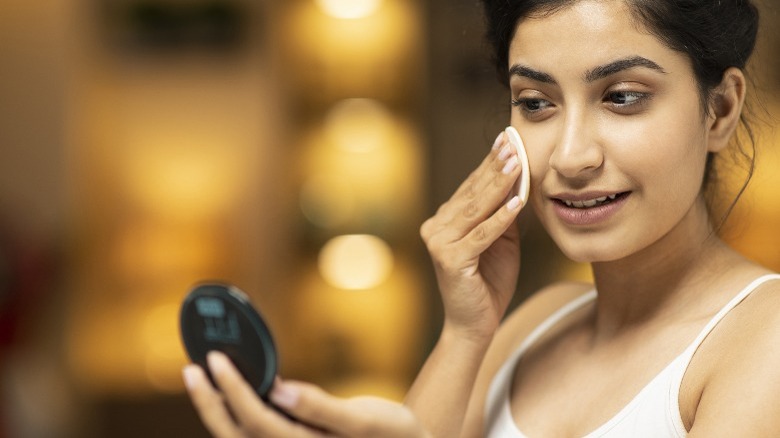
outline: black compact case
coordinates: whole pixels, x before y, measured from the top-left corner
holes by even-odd
[[[247,295],[235,286],[219,283],[202,283],[195,286],[187,295],[182,305],[180,316],[180,329],[183,342],[190,359],[204,369],[214,384],[206,362],[206,356],[209,351],[217,350],[226,354],[260,397],[266,400],[277,373],[277,354],[270,331],[260,315],[251,304]]]

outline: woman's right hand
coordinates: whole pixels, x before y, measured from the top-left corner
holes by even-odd
[[[518,197],[511,191],[521,172],[516,151],[502,131],[488,155],[460,186],[452,197],[439,208],[435,215],[422,224],[420,233],[432,258],[445,309],[445,330],[452,330],[459,335],[484,339],[491,337],[500,323],[515,290],[519,273],[520,255],[519,232],[514,222],[522,206]]]

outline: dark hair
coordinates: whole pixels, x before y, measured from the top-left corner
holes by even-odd
[[[725,71],[732,66],[744,70],[755,46],[759,17],[758,9],[748,0],[625,0],[635,19],[645,28],[671,49],[686,54],[690,60],[699,88],[703,108],[705,112],[714,90],[721,82]],[[550,15],[580,0],[483,0],[487,29],[487,40],[492,46],[495,65],[502,83],[508,85],[508,52],[518,22],[524,18]],[[745,189],[752,175],[755,165],[756,143],[754,133],[743,112],[741,122],[750,144],[746,147],[741,141],[736,141],[735,156],[747,163],[747,178],[731,204],[725,209],[719,225],[723,223]],[[715,179],[714,154],[709,155],[703,184],[706,193]],[[709,209],[713,211],[714,195],[707,196]]]

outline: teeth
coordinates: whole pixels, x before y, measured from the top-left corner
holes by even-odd
[[[579,208],[588,208],[605,203],[609,199],[610,201],[616,199],[617,195],[618,194],[614,194],[589,200],[577,201],[563,200],[566,206],[570,207]]]

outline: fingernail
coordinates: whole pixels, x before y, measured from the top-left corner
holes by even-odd
[[[509,210],[514,210],[520,206],[520,200],[519,196],[513,196],[507,203],[506,205]]]
[[[499,147],[503,142],[503,137],[504,135],[503,130],[497,137],[494,142],[492,146],[492,150],[495,150],[499,148]]]
[[[270,394],[270,399],[276,406],[287,409],[294,408],[297,404],[300,396],[300,392],[296,387],[279,382],[277,382],[274,386]]]
[[[216,351],[210,351],[207,355],[207,361],[209,368],[213,374],[218,374],[224,372],[229,367],[228,358],[223,353]]]
[[[185,386],[188,389],[192,389],[196,386],[198,375],[198,370],[196,365],[191,364],[186,366],[182,369],[182,375]]]
[[[508,158],[511,155],[512,149],[508,144],[503,147],[499,153],[498,157],[500,160],[504,160]]]
[[[516,156],[514,156],[510,159],[509,159],[502,170],[503,174],[508,174],[514,170],[517,166],[518,164],[518,160]]]

